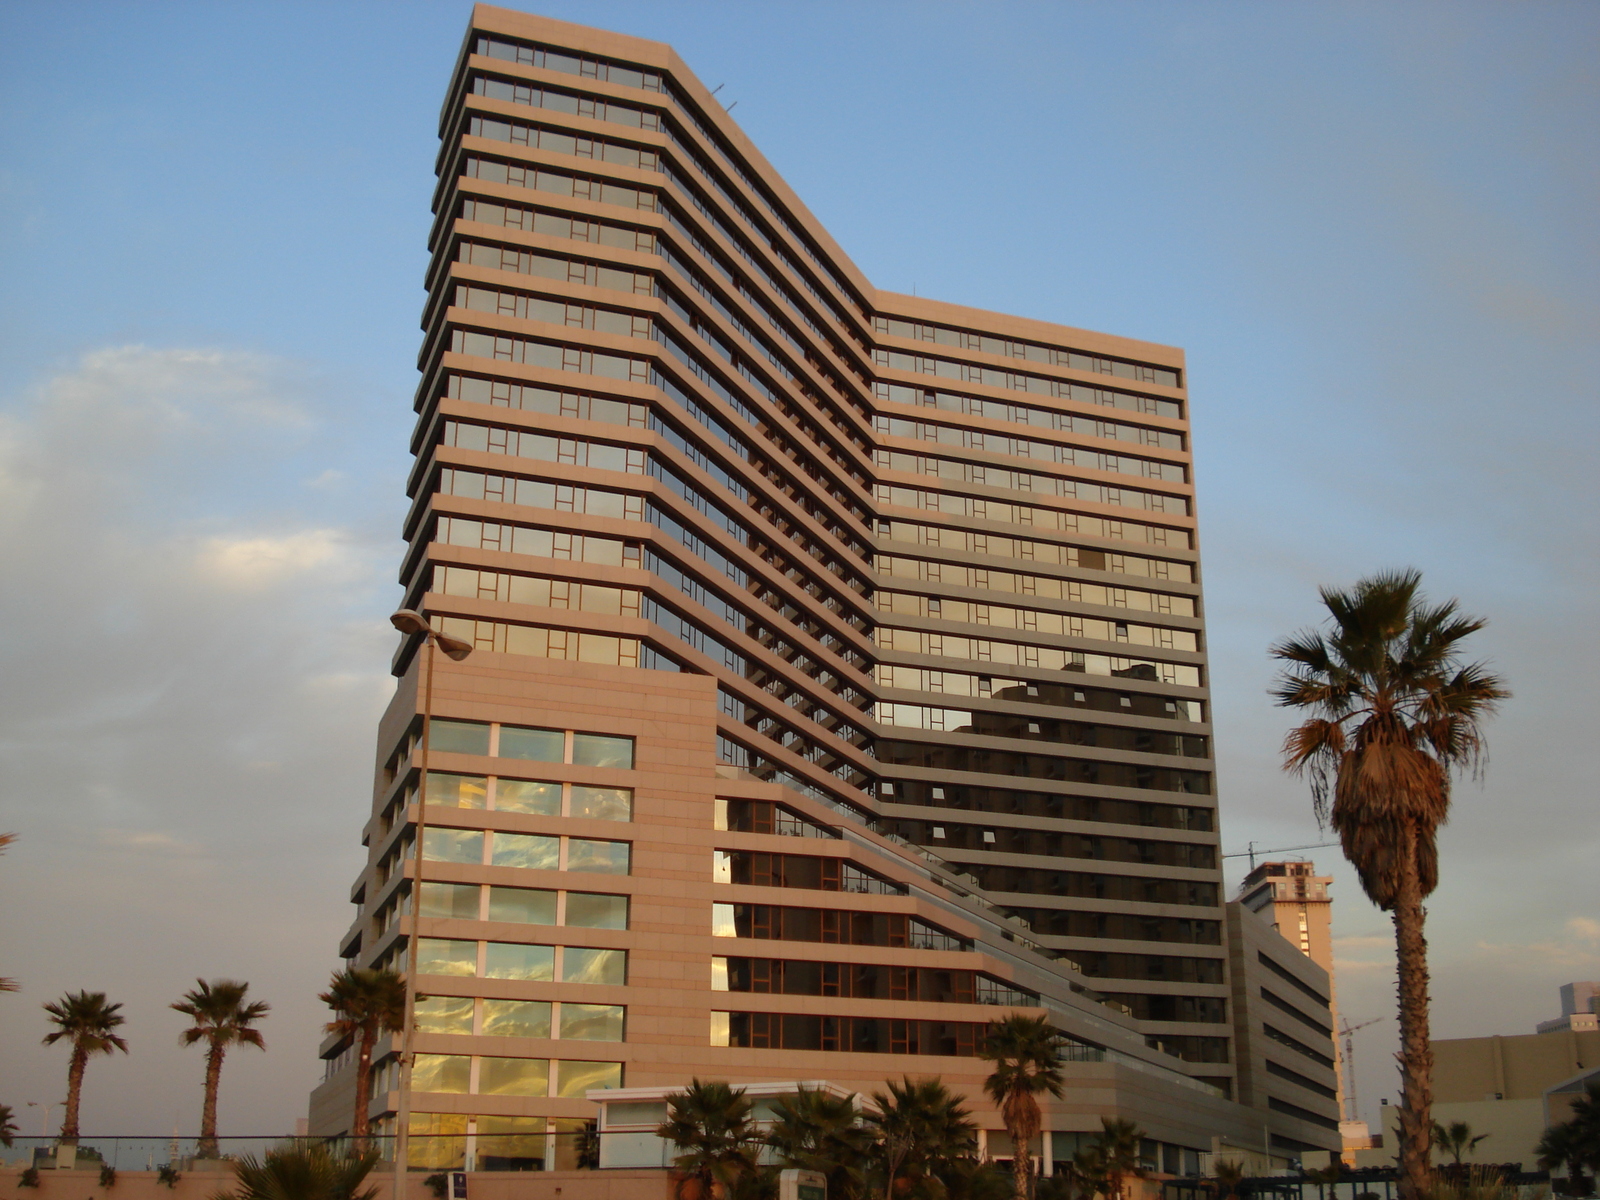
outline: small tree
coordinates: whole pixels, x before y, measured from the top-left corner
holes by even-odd
[[[219,980],[212,983],[197,979],[197,988],[186,993],[169,1007],[191,1018],[194,1024],[180,1035],[180,1045],[191,1046],[204,1041],[207,1045],[201,1132],[197,1150],[197,1157],[212,1158],[218,1155],[217,1126],[217,1106],[221,1067],[228,1047],[235,1044],[252,1046],[265,1050],[262,1034],[252,1026],[271,1011],[266,1002],[244,1003],[249,984],[241,981]]]
[[[350,1132],[357,1152],[364,1152],[368,1145],[372,1054],[378,1038],[383,1033],[399,1032],[404,1026],[406,983],[397,973],[387,970],[351,968],[333,974],[328,992],[318,996],[337,1016],[325,1026],[327,1032],[351,1038],[358,1046],[355,1106]]]
[[[781,1096],[773,1105],[774,1119],[767,1132],[766,1141],[784,1166],[819,1172],[827,1177],[829,1200],[858,1200],[865,1188],[864,1165],[872,1138],[860,1119],[855,1096],[837,1097],[826,1091],[801,1087],[792,1095]]]
[[[1236,1160],[1222,1160],[1213,1162],[1213,1178],[1222,1200],[1238,1200],[1239,1192],[1245,1176],[1243,1164]]]
[[[1033,1180],[1031,1142],[1041,1132],[1042,1116],[1037,1096],[1043,1092],[1060,1098],[1063,1085],[1058,1032],[1044,1015],[1028,1016],[1013,1014],[991,1023],[979,1055],[996,1066],[985,1082],[985,1091],[999,1107],[1001,1118],[1013,1145],[1013,1200],[1029,1200]]]
[[[1447,1126],[1435,1121],[1432,1128],[1433,1143],[1450,1155],[1456,1168],[1462,1166],[1463,1155],[1471,1152],[1477,1145],[1489,1137],[1488,1133],[1474,1135],[1470,1125],[1464,1121],[1452,1121]]]
[[[963,1167],[974,1157],[978,1131],[960,1097],[951,1092],[937,1076],[914,1081],[904,1076],[901,1082],[887,1081],[887,1091],[873,1093],[874,1109],[864,1116],[876,1139],[885,1200],[895,1200],[904,1191],[918,1190],[935,1193],[948,1190],[946,1180],[975,1175]],[[982,1184],[983,1180],[975,1177],[964,1182]]]
[[[213,1200],[374,1200],[378,1188],[358,1189],[377,1161],[377,1151],[369,1150],[346,1154],[336,1152],[320,1141],[294,1141],[268,1150],[262,1160],[250,1155],[242,1157],[233,1164],[235,1186],[232,1191],[219,1193]]]
[[[114,1031],[126,1022],[120,1014],[121,1004],[108,1004],[106,993],[66,993],[59,1001],[46,1002],[43,1006],[56,1030],[43,1039],[45,1046],[66,1039],[72,1047],[68,1073],[68,1094],[59,1137],[62,1144],[75,1146],[79,1137],[79,1115],[82,1086],[87,1063],[92,1055],[110,1054],[116,1049],[128,1053],[127,1043]]]
[[[1145,1175],[1140,1156],[1144,1131],[1132,1121],[1101,1116],[1102,1132],[1097,1140],[1097,1149],[1104,1166],[1107,1200],[1123,1200],[1125,1179],[1141,1178]]]
[[[752,1104],[743,1091],[720,1081],[703,1082],[695,1077],[684,1091],[667,1097],[667,1119],[657,1130],[658,1136],[678,1147],[681,1152],[673,1162],[682,1175],[678,1190],[679,1200],[718,1200],[722,1197],[732,1197],[758,1170],[759,1133],[750,1119]]]

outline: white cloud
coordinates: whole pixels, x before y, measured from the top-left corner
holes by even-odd
[[[343,532],[331,529],[316,529],[278,536],[214,537],[203,541],[196,556],[196,565],[203,575],[229,587],[258,589],[286,582],[298,576],[332,564],[349,565],[349,536]]]
[[[1600,942],[1600,921],[1584,917],[1572,917],[1567,922],[1567,929],[1575,936],[1591,942]]]
[[[97,839],[100,844],[107,847],[132,851],[182,855],[196,855],[204,853],[204,847],[196,843],[181,840],[169,834],[162,832],[103,829],[98,832]]]

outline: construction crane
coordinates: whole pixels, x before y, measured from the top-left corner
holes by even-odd
[[[1381,1017],[1368,1020],[1352,1026],[1346,1018],[1342,1024],[1344,1083],[1344,1112],[1341,1119],[1348,1121],[1359,1120],[1354,1066],[1353,1033],[1389,1018]]]
[[[1331,842],[1258,850],[1252,840],[1246,851],[1226,853],[1221,857],[1225,859],[1244,857],[1250,858],[1250,869],[1254,871],[1256,857],[1289,852],[1326,848],[1340,845],[1340,842]]]

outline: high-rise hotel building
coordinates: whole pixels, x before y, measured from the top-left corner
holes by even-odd
[[[427,770],[421,764],[421,639],[402,643],[393,664],[400,686],[378,734],[376,786],[345,960],[403,970],[417,987],[414,1086],[402,1106],[394,1045],[380,1044],[371,1114],[381,1129],[409,1107],[413,1166],[563,1166],[601,1088],[675,1088],[695,1076],[749,1083],[810,1079],[865,1092],[903,1074],[943,1076],[996,1132],[975,1051],[997,1013],[1047,1013],[1067,1040],[1067,1094],[1047,1105],[1045,1161],[1068,1156],[1106,1113],[1139,1121],[1158,1166],[1182,1171],[1221,1137],[1280,1152],[1338,1145],[1324,1010],[1280,980],[1272,1103],[1240,1102],[1229,990],[1254,986],[1228,962],[1183,354],[1168,347],[884,292],[864,278],[669,46],[478,5],[442,110],[402,583],[408,605],[476,648],[462,663],[438,659]],[[312,1130],[348,1128],[354,1075],[351,1046],[330,1039]],[[412,869],[418,815],[423,816],[422,879]],[[1318,974],[1292,951],[1285,971]]]

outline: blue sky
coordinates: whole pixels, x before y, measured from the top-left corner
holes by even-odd
[[[594,3],[538,11],[672,43],[878,286],[1186,347],[1189,354],[1226,848],[1320,842],[1303,788],[1274,767],[1286,719],[1266,701],[1269,642],[1316,618],[1315,587],[1403,563],[1492,622],[1479,644],[1517,692],[1494,725],[1487,781],[1462,785],[1431,915],[1439,1034],[1521,1033],[1556,1010],[1556,984],[1600,975],[1595,862],[1596,598],[1597,50],[1600,10],[1586,4]],[[1,972],[23,978],[24,993],[0,999],[0,1103],[57,1099],[65,1055],[37,1048],[40,1001],[67,988],[106,989],[128,1006],[133,1055],[91,1067],[85,1128],[141,1134],[192,1128],[199,1107],[199,1056],[175,1049],[178,1016],[163,1009],[195,976],[240,975],[275,1006],[267,1055],[238,1055],[223,1083],[225,1132],[288,1130],[316,1076],[316,989],[333,965],[366,809],[373,723],[386,695],[398,545],[439,101],[468,17],[466,4],[14,3],[0,9],[0,664],[0,824],[23,835],[0,866],[0,902],[33,918],[10,930]],[[1353,1020],[1388,1013],[1392,969],[1385,922],[1324,850],[1337,878],[1341,1005]],[[1364,1108],[1395,1094],[1388,1032],[1375,1026],[1358,1046]]]

